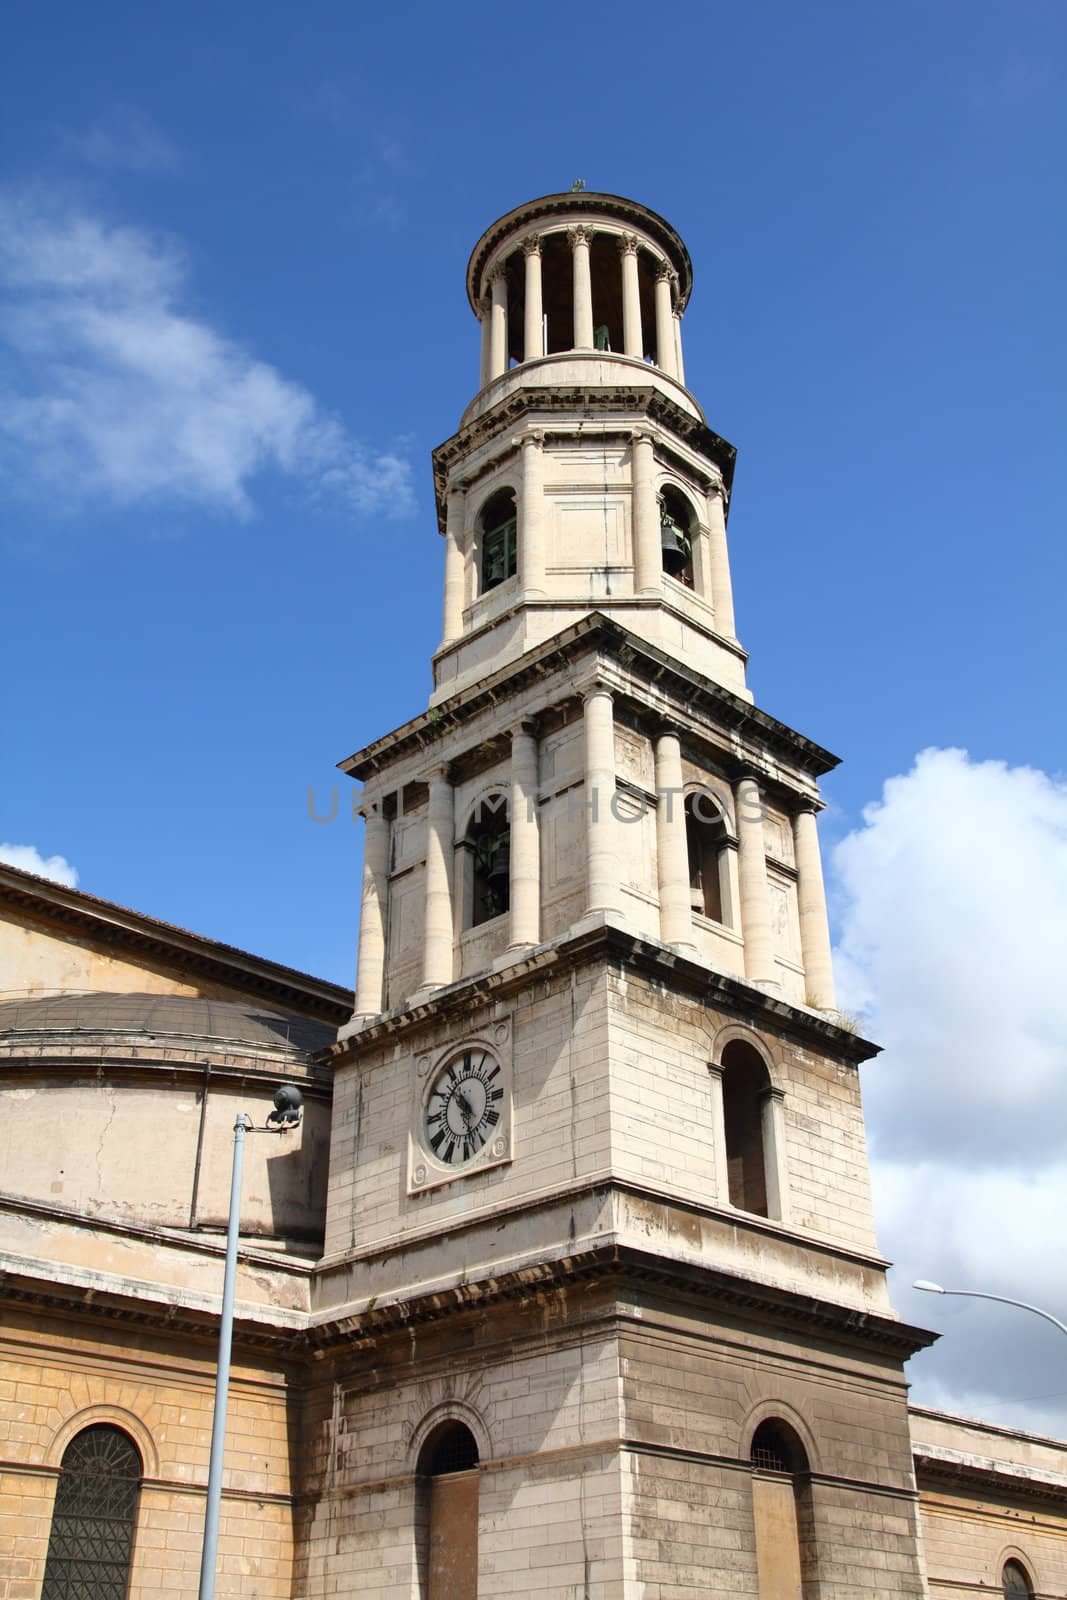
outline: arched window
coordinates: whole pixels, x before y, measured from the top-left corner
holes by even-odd
[[[420,1478],[420,1520],[423,1530],[423,1600],[476,1600],[478,1579],[478,1446],[469,1429],[461,1422],[446,1419],[429,1433],[420,1452],[417,1470]]]
[[[689,868],[691,908],[700,915],[723,924],[730,922],[727,851],[728,836],[724,817],[707,791],[700,790],[686,796],[684,804]]]
[[[729,1200],[738,1209],[769,1217],[764,1118],[767,1092],[770,1088],[769,1073],[758,1051],[741,1039],[728,1043],[722,1053],[722,1090]]]
[[[126,1600],[143,1466],[140,1453],[128,1435],[113,1426],[101,1424],[88,1426],[71,1440],[63,1455],[52,1520],[41,1600]]]
[[[664,572],[690,588],[694,587],[693,544],[695,518],[691,507],[685,496],[673,486],[667,485],[660,494],[661,553]]]
[[[490,496],[479,514],[480,592],[484,593],[498,586],[516,573],[517,551],[517,520],[515,495],[512,489],[500,489]]]
[[[1008,1560],[1002,1569],[1002,1592],[1005,1597],[1013,1597],[1018,1600],[1022,1597],[1033,1597],[1034,1591],[1028,1576],[1021,1563],[1015,1560]]]
[[[762,1421],[753,1435],[750,1451],[759,1600],[793,1600],[811,1593],[817,1574],[808,1458],[798,1434],[788,1423],[776,1418]]]
[[[465,927],[473,928],[508,911],[510,900],[510,815],[508,798],[504,793],[498,792],[482,798],[476,805],[462,843],[467,853],[468,887],[466,897]]]

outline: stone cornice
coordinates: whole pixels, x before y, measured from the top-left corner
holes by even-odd
[[[920,1488],[935,1485],[941,1488],[970,1491],[981,1488],[1007,1495],[1017,1495],[1067,1503],[1067,1474],[1052,1474],[991,1458],[971,1457],[959,1452],[936,1449],[915,1441],[913,1445],[914,1465]]]
[[[634,421],[645,416],[675,435],[681,442],[713,463],[722,475],[728,501],[736,463],[736,448],[708,427],[702,419],[679,406],[654,385],[636,383],[632,386],[544,387],[533,385],[516,389],[436,448],[432,455],[438,523],[443,534],[446,527],[446,504],[450,473],[474,451],[522,422],[527,415],[545,416],[555,414],[589,419],[598,415],[620,416],[620,430],[632,429]],[[636,376],[646,364],[632,360]],[[570,352],[560,359],[571,360],[576,353]]]
[[[598,650],[619,662],[627,671],[674,695],[680,705],[694,707],[718,726],[744,737],[815,778],[835,768],[838,758],[726,688],[685,667],[679,660],[643,641],[600,612],[592,611],[578,622],[485,679],[437,705],[337,764],[342,771],[366,782],[407,756],[423,751],[428,755],[444,734],[469,725],[474,715],[532,684],[541,683],[552,672],[573,674],[576,662]]]
[[[879,1054],[880,1047],[818,1013],[771,995],[744,980],[716,970],[656,940],[603,918],[537,948],[506,968],[487,971],[436,990],[426,1001],[382,1014],[321,1053],[335,1068],[368,1048],[422,1030],[427,1023],[468,1016],[473,1006],[502,998],[540,978],[598,961],[639,973],[696,1001],[768,1026],[783,1037],[818,1050],[836,1060],[856,1065]]]
[[[883,1352],[902,1359],[932,1343],[937,1335],[887,1316],[867,1312],[711,1268],[612,1242],[596,1245],[559,1260],[534,1263],[403,1300],[383,1301],[350,1316],[274,1311],[257,1320],[239,1303],[235,1315],[235,1344],[292,1358],[343,1348],[349,1356],[371,1349],[385,1336],[499,1304],[541,1298],[547,1293],[586,1284],[604,1287],[625,1301],[636,1289],[683,1296],[691,1303],[710,1303],[730,1317],[766,1317],[779,1330],[819,1334],[857,1350]],[[131,1283],[126,1289],[103,1274],[69,1274],[65,1281],[51,1281],[35,1273],[30,1262],[6,1265],[0,1259],[0,1301],[34,1310],[84,1316],[186,1338],[213,1336],[218,1306],[209,1298]]]
[[[285,1008],[332,1023],[344,1021],[351,1010],[351,995],[339,986],[121,906],[0,863],[0,906],[47,926],[56,924],[110,950],[126,950],[136,957],[218,983],[244,994],[271,1000]]]

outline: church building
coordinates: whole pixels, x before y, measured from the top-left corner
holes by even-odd
[[[685,243],[663,218],[635,201],[577,190],[522,204],[489,227],[470,256],[466,290],[481,333],[480,385],[433,464],[443,563],[443,622],[428,708],[341,763],[361,786],[365,836],[355,993],[6,867],[0,878],[0,1600],[193,1600],[199,1571],[233,1120],[242,1110],[262,1125],[279,1082],[301,1088],[306,1116],[288,1139],[248,1138],[217,1593],[247,1600],[496,1600],[864,1600],[1067,1595],[1067,1459],[1059,1443],[907,1405],[906,1361],[935,1336],[901,1321],[890,1303],[869,1188],[859,1069],[877,1052],[836,1010],[817,824],[820,779],[838,758],[754,704],[735,618],[726,535],[736,450],[710,427],[685,375],[682,329],[694,278]]]

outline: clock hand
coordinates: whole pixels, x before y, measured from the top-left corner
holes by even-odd
[[[468,1127],[470,1126],[473,1116],[473,1110],[468,1101],[461,1091],[457,1090],[455,1097],[460,1110]]]

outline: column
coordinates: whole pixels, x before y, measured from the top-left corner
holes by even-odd
[[[522,246],[525,258],[524,360],[528,362],[544,355],[541,236],[534,236],[524,240]]]
[[[480,387],[484,387],[490,380],[491,369],[490,354],[491,332],[491,302],[484,298],[478,302],[478,314],[480,322],[481,336],[480,375]]]
[[[672,296],[672,288],[675,276],[669,265],[665,261],[657,267],[655,285],[655,301],[657,356],[657,365],[671,377],[677,376]]]
[[[679,381],[684,384],[685,378],[681,330],[681,310],[677,308],[673,312],[674,332],[675,372]]]
[[[760,1104],[765,1184],[768,1218],[788,1221],[788,1194],[785,1179],[784,1154],[785,1148],[784,1091],[772,1086],[763,1092]]]
[[[745,975],[749,981],[763,985],[777,985],[771,933],[770,899],[767,880],[762,818],[763,804],[758,783],[754,776],[746,775],[739,780],[735,789],[735,803],[739,841],[739,868],[741,911],[741,932],[744,942]]]
[[[454,846],[454,807],[453,790],[447,767],[442,766],[430,773],[429,784],[425,876],[424,940],[422,988],[435,988],[451,983],[453,978],[453,924],[451,887]]]
[[[457,486],[449,490],[446,508],[445,557],[442,648],[461,635],[466,582],[465,573],[465,527],[466,495],[465,488]]]
[[[694,592],[711,604],[711,592],[709,544],[709,533],[702,521],[693,526],[691,535],[692,541],[693,582]]]
[[[640,432],[633,436],[631,455],[631,510],[634,568],[634,588],[636,593],[660,593],[662,586],[662,559],[659,509],[654,486],[654,459],[652,434]]]
[[[634,234],[623,234],[619,241],[619,248],[621,260],[623,316],[623,348],[626,355],[642,359],[644,354],[639,280],[638,241]]]
[[[518,543],[517,562],[519,579],[525,595],[543,595],[545,591],[543,460],[543,433],[531,433],[522,439],[522,465],[518,522]]]
[[[587,911],[617,911],[619,896],[619,861],[613,805],[616,784],[613,709],[613,701],[610,690],[596,684],[584,697],[585,769],[585,790],[587,821]]]
[[[802,953],[805,971],[806,996],[809,1004],[817,1009],[832,1010],[836,1004],[828,921],[815,810],[813,806],[807,806],[794,816],[793,823],[795,857],[798,874],[798,905]]]
[[[655,764],[657,863],[660,910],[660,937],[664,943],[693,945],[689,884],[688,853],[686,832],[680,742],[677,732],[665,728],[656,738],[654,749]]]
[[[365,833],[354,1013],[354,1019],[376,1016],[382,1011],[385,956],[385,918],[388,888],[389,823],[382,810],[381,802],[366,804],[362,810],[365,823]]]
[[[534,946],[540,942],[540,895],[541,885],[539,820],[537,804],[538,782],[538,745],[535,723],[525,720],[512,730],[510,826],[510,929],[509,948]]]
[[[586,226],[575,226],[567,229],[572,251],[573,277],[573,348],[578,349],[594,349],[594,329],[589,249],[593,230]]]
[[[491,278],[491,316],[489,377],[490,381],[502,375],[508,368],[508,296],[506,270],[500,266]]]
[[[735,639],[735,623],[725,518],[726,509],[724,485],[715,483],[708,491],[708,547],[711,591],[709,596],[715,612],[716,631],[726,638]]]
[[[722,1205],[729,1205],[729,1186],[728,1159],[725,1132],[725,1119],[723,1097],[723,1066],[717,1063],[709,1063],[708,1068],[711,1096],[711,1119],[715,1176],[715,1200]]]

